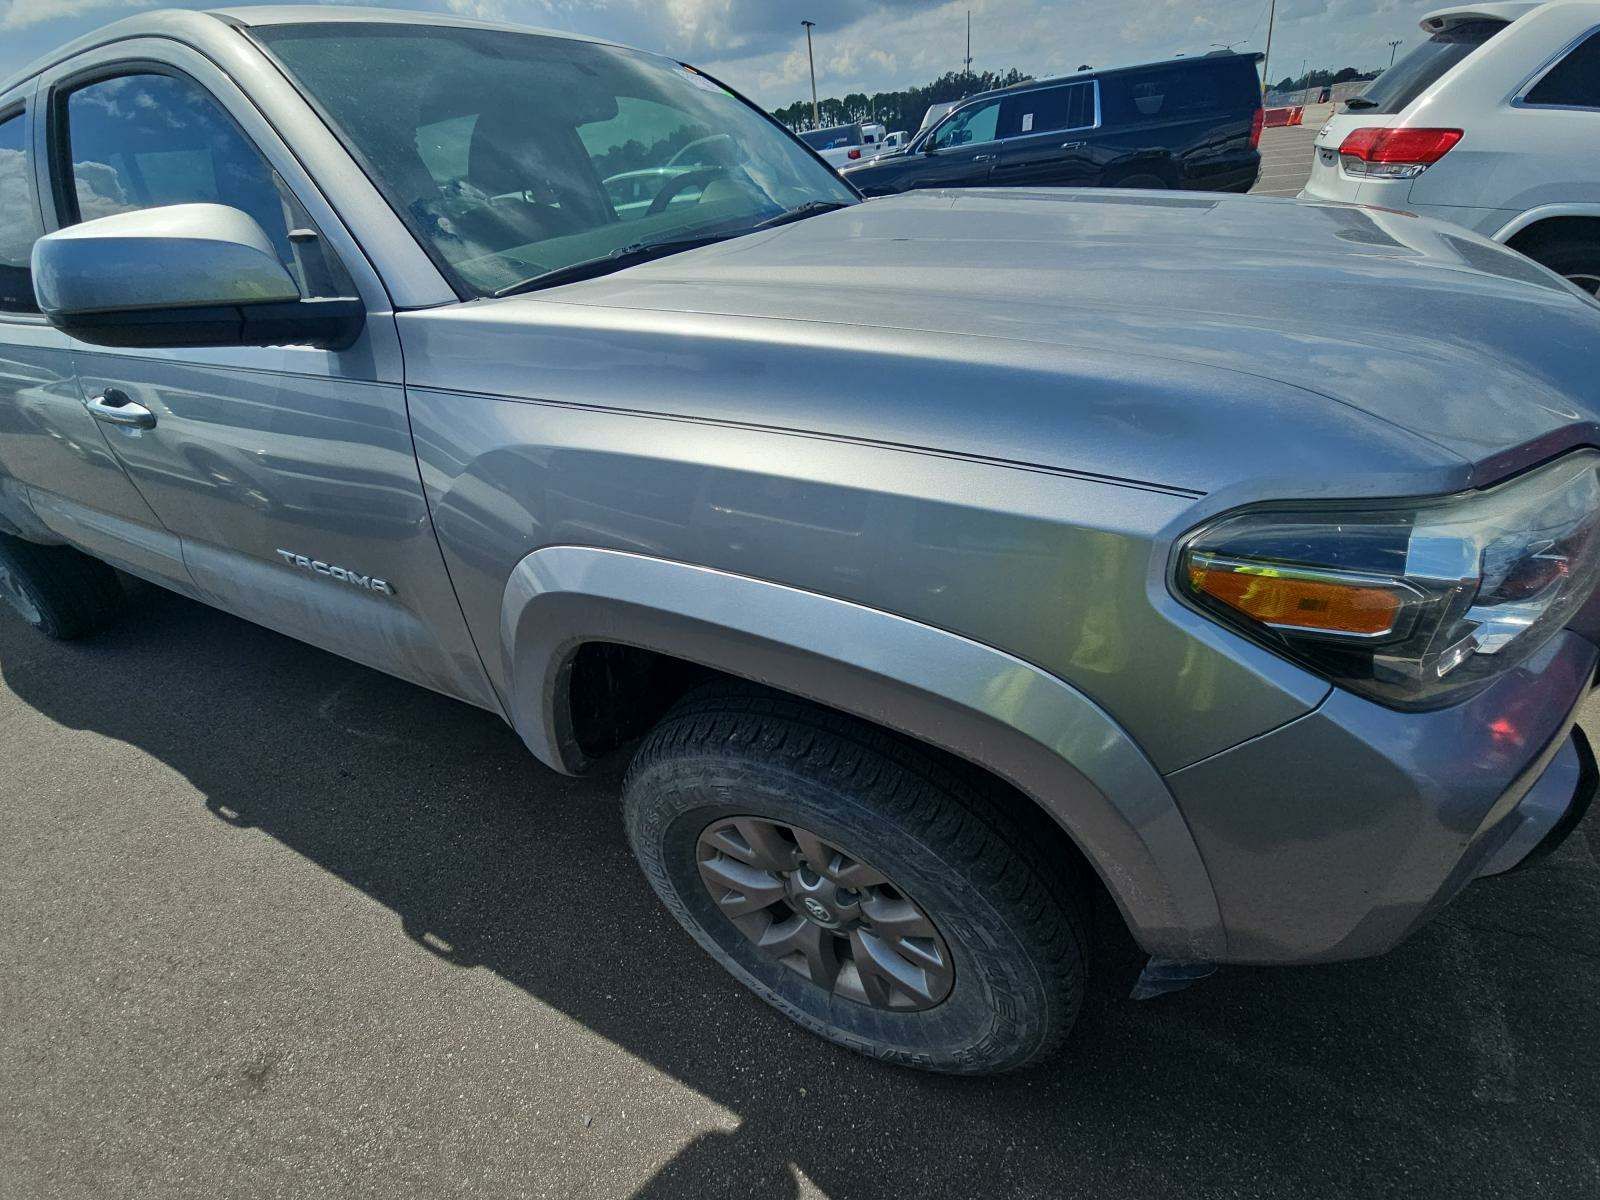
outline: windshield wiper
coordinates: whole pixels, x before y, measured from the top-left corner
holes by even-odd
[[[826,201],[814,200],[805,202],[770,218],[761,221],[749,227],[750,232],[772,228],[808,218],[812,216],[852,206],[854,201]]]
[[[855,202],[837,201],[808,201],[775,216],[743,228],[683,238],[631,244],[597,257],[554,269],[499,289],[490,295],[496,299],[571,282],[597,277],[623,268],[757,231],[775,227],[825,212],[851,206]]]
[[[554,269],[499,289],[490,295],[496,299],[543,288],[596,277],[640,263],[724,240],[730,235],[724,233],[678,239],[636,243],[613,250],[607,254]]]

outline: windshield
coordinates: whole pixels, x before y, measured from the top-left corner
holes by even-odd
[[[768,118],[702,75],[669,60],[609,45],[506,31],[422,25],[333,22],[256,28],[252,33],[279,59],[462,295],[485,296],[562,268],[642,245],[724,233],[729,237],[808,202],[851,203],[855,194]]]
[[[1410,51],[1394,65],[1381,74],[1350,107],[1351,111],[1389,115],[1397,114],[1471,53],[1505,28],[1508,23],[1498,20],[1484,19],[1464,22],[1436,34]]]

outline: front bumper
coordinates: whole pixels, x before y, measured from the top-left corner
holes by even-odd
[[[1586,639],[1569,632],[1557,636],[1534,657],[1464,704],[1433,712],[1398,712],[1336,689],[1317,710],[1256,739],[1174,773],[1167,779],[1211,876],[1226,934],[1225,961],[1256,963],[1317,962],[1379,954],[1402,940],[1474,878],[1511,869],[1576,823],[1596,787],[1593,759],[1574,724],[1600,655]]]
[[[1496,827],[1494,837],[1501,843],[1478,869],[1479,878],[1520,870],[1542,860],[1563,844],[1586,815],[1600,786],[1600,773],[1590,744],[1582,729],[1574,726],[1557,754],[1506,820]]]

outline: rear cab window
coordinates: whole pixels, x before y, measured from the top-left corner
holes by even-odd
[[[1361,96],[1346,102],[1347,111],[1395,116],[1467,57],[1508,27],[1508,22],[1496,19],[1478,19],[1461,22],[1437,33],[1414,48],[1376,79]]]
[[[1534,106],[1594,109],[1600,109],[1600,31],[1589,36],[1547,73],[1528,91],[1523,103]]]
[[[23,111],[18,107],[0,117],[0,313],[37,313],[30,268],[31,251],[34,243],[43,233],[41,218],[32,187],[30,157],[27,146],[28,125]]]

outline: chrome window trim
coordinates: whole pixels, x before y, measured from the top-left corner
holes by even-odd
[[[1600,24],[1596,24],[1572,39],[1531,73],[1513,92],[1509,107],[1533,111],[1600,112],[1600,105],[1560,105],[1529,102],[1527,97],[1540,83],[1575,51],[1592,38],[1600,35]]]
[[[995,102],[1002,104],[1007,100],[1016,97],[1063,88],[1088,86],[1093,89],[1094,117],[1092,124],[1064,127],[1050,130],[1036,131],[971,143],[962,143],[961,149],[1001,145],[1010,142],[1051,135],[1098,130],[1102,125],[1100,78],[1096,77],[1088,80],[1078,80],[1025,89],[989,98]],[[926,140],[931,141],[936,137],[938,130],[966,108],[964,104],[954,109],[929,132]],[[934,148],[930,152],[937,153],[958,147]]]
[[[39,164],[37,143],[40,123],[36,118],[37,80],[31,77],[20,81],[0,94],[0,124],[18,119],[23,122],[24,144],[24,172],[41,236],[48,231],[43,212],[43,203],[39,188]],[[0,308],[0,322],[27,325],[48,325],[43,313]]]

